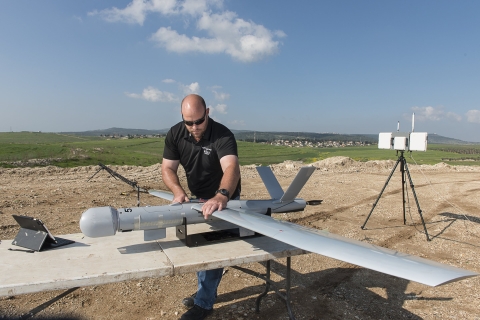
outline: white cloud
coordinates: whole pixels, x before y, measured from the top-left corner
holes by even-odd
[[[271,32],[263,26],[237,18],[235,13],[228,11],[218,14],[204,13],[196,25],[198,29],[207,33],[208,37],[189,37],[169,28],[161,27],[157,32],[152,35],[151,40],[170,51],[179,53],[198,52],[212,54],[221,53],[225,53],[242,62],[253,62],[277,53],[279,48],[280,42],[276,41],[274,37],[285,36],[284,32]]]
[[[140,94],[136,93],[125,92],[125,95],[131,98],[142,99],[149,101],[156,102],[179,102],[181,99],[177,96],[180,95],[184,96],[193,93],[198,94],[200,91],[200,86],[198,82],[194,82],[188,85],[185,85],[176,81],[172,79],[165,79],[161,81],[168,84],[173,83],[178,83],[178,90],[177,95],[173,93],[166,91],[162,91],[159,89],[152,86],[147,86]]]
[[[180,84],[182,90],[185,95],[192,94],[198,94],[200,91],[200,86],[198,82],[194,82],[189,85],[186,85]]]
[[[131,24],[136,24],[143,25],[147,14],[150,12],[157,12],[166,15],[175,13],[177,10],[177,0],[153,0],[149,1],[139,0],[134,0],[123,9],[119,9],[115,7],[99,11],[95,10],[87,14],[91,16],[98,15],[105,20],[109,22],[123,22]]]
[[[176,102],[180,100],[173,94],[173,93],[161,91],[157,89],[150,86],[146,88],[145,88],[141,94],[131,93],[125,93],[128,97],[135,98],[146,99],[144,100],[155,102]]]
[[[184,19],[192,18],[197,20],[197,30],[205,33],[206,37],[189,36],[185,34],[181,34],[169,27],[160,27],[150,38],[153,42],[169,51],[179,53],[198,52],[208,54],[219,54],[224,53],[241,62],[254,62],[277,53],[281,44],[277,39],[287,36],[283,31],[271,31],[261,25],[237,17],[236,13],[229,11],[214,13],[213,9],[221,9],[223,5],[223,0],[134,0],[123,9],[114,8],[88,12],[90,16],[97,15],[109,22],[122,22],[143,25],[148,13],[158,13],[162,15],[173,16],[179,15]],[[190,25],[187,20],[186,26]]]
[[[467,121],[473,123],[480,123],[480,110],[470,110],[466,113],[467,119]]]
[[[183,15],[198,16],[209,9],[211,7],[217,7],[221,8],[223,4],[223,0],[140,0],[134,0],[123,9],[120,9],[116,7],[109,9],[89,11],[88,15],[93,16],[97,15],[109,22],[120,22],[143,25],[147,15],[150,13],[158,13],[164,15]]]
[[[455,113],[451,112],[446,112],[445,116],[448,120],[449,119],[459,122],[462,120],[462,117],[459,115]]]
[[[227,108],[228,108],[226,104],[217,104],[215,107],[209,106],[210,110],[216,112],[223,114],[227,114]]]
[[[182,5],[181,12],[184,14],[188,14],[194,16],[194,15],[198,15],[208,10],[210,6],[217,7],[221,8],[223,5],[223,0],[185,0]]]
[[[222,45],[224,50],[234,58],[244,62],[254,61],[260,59],[264,56],[274,54],[278,51],[279,42],[273,40],[280,33],[272,33],[263,26],[237,18],[236,14],[229,11],[218,14],[210,14],[204,13],[202,17],[198,22],[198,29],[206,31],[208,35],[219,41]],[[284,37],[285,35],[282,31]]]
[[[212,90],[213,94],[214,92],[215,99],[219,101],[223,101],[228,99],[230,98],[230,94],[216,91],[217,90]]]
[[[461,121],[462,117],[456,113],[444,111],[444,107],[442,106],[434,107],[430,106],[424,107],[418,107],[416,106],[411,108],[415,115],[415,120],[424,121],[439,121],[444,119],[448,119],[456,121]]]
[[[239,126],[243,126],[245,125],[245,121],[243,120],[234,120],[227,122],[230,124],[228,125]]]

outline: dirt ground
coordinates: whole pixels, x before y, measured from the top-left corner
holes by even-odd
[[[313,164],[317,169],[299,196],[305,200],[322,199],[322,205],[308,207],[302,212],[274,215],[274,217],[385,247],[480,273],[480,211],[480,166],[460,166],[452,167],[442,163],[434,166],[416,165],[412,159],[407,159],[417,197],[432,241],[427,241],[413,195],[409,187],[406,199],[407,225],[403,224],[401,176],[397,168],[366,225],[366,231],[361,228],[395,164],[395,161],[372,161],[363,163],[342,157],[334,157]],[[295,319],[480,319],[480,277],[475,277],[437,287],[430,287],[383,274],[315,254],[292,257],[292,282],[291,301]],[[136,206],[136,194],[130,186],[102,171],[89,180],[98,170],[97,166],[64,169],[51,166],[42,168],[0,169],[0,240],[13,239],[19,229],[11,215],[16,214],[32,216],[43,220],[55,235],[79,233],[79,218],[86,209],[97,206],[128,207]],[[179,276],[143,279],[76,289],[62,297],[66,290],[54,291],[0,298],[0,319],[27,319],[31,312],[38,319],[178,319],[185,310],[180,300],[196,291],[196,278],[193,273]],[[263,300],[259,315],[254,310],[256,297],[264,290],[262,280],[228,267],[219,288],[219,295],[214,312],[208,319],[288,319],[288,314],[283,301],[272,292]],[[145,187],[165,190],[158,165],[149,167],[113,166],[113,170]],[[268,194],[253,166],[243,166],[242,170],[242,199],[269,199]],[[293,161],[271,166],[283,188],[288,186],[302,164]],[[287,259],[278,259],[272,265],[273,279],[282,283]],[[140,205],[155,205],[168,204],[163,200],[142,193]],[[264,268],[259,262],[241,266],[263,274]],[[184,174],[180,180],[185,184]]]

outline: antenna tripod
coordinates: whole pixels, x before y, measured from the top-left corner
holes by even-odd
[[[387,180],[384,186],[376,200],[370,212],[361,228],[365,230],[365,226],[377,204],[384,191],[387,186],[397,167],[400,163],[400,168],[402,179],[402,187],[403,209],[403,215],[404,225],[406,225],[405,196],[405,191],[406,187],[405,182],[405,174],[407,174],[410,184],[411,189],[414,196],[417,207],[424,229],[427,238],[427,242],[431,240],[429,237],[425,223],[422,213],[415,191],[414,186],[407,164],[406,160],[404,156],[404,150],[400,150],[400,155]]]

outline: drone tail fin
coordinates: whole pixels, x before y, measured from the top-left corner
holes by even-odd
[[[284,192],[275,176],[270,167],[256,167],[257,170],[269,193],[272,199],[279,200],[282,202],[289,202],[295,200],[296,197],[310,177],[315,170],[316,167],[310,166],[308,167],[302,167],[290,185],[285,192]]]
[[[270,167],[256,167],[257,171],[258,172],[268,191],[272,199],[280,199],[284,194],[284,192],[275,176]]]
[[[307,166],[309,167],[302,167],[286,191],[283,195],[280,200],[280,202],[289,202],[294,201],[297,196],[308,180],[315,170],[316,168],[312,166]]]

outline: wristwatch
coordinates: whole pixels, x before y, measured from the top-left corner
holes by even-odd
[[[229,195],[229,191],[226,189],[220,189],[216,191],[215,194],[215,195],[219,193],[227,197],[227,199],[230,199]]]

